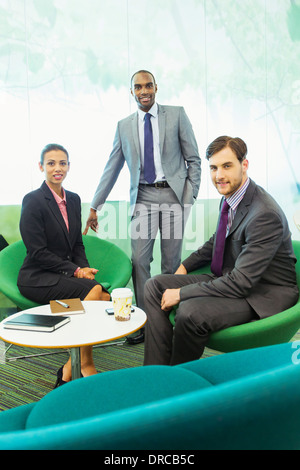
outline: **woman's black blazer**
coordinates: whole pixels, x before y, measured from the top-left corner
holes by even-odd
[[[77,268],[90,266],[85,254],[81,231],[81,202],[78,195],[69,191],[65,191],[69,224],[69,233],[57,203],[45,181],[40,188],[27,194],[23,199],[20,223],[20,230],[27,252],[25,259],[18,276],[18,286],[45,286],[57,284],[61,275],[71,277]]]

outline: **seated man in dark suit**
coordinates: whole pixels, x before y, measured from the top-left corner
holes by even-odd
[[[198,359],[202,354],[211,332],[273,315],[294,305],[298,298],[295,268],[296,259],[293,252],[290,232],[285,214],[272,197],[263,189],[248,177],[247,145],[241,139],[223,136],[214,140],[208,147],[206,153],[210,168],[212,182],[222,196],[220,216],[216,233],[201,247],[187,258],[173,275],[159,275],[146,282],[145,289],[145,308],[148,318],[146,326],[145,351],[145,364],[176,364]],[[212,274],[188,274],[207,264],[211,265]],[[178,304],[174,331],[169,319],[169,311]]]

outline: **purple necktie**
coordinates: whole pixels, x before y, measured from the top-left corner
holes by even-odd
[[[211,264],[211,270],[217,277],[222,276],[223,258],[227,227],[228,219],[228,214],[229,206],[226,200],[224,200],[221,211],[219,223],[216,236],[215,249],[213,257]]]
[[[155,170],[154,162],[153,145],[153,140],[152,127],[150,119],[152,114],[147,113],[145,114],[144,133],[144,177],[146,181],[150,184],[154,182],[156,177]]]

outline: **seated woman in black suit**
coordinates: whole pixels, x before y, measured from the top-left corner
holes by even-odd
[[[40,188],[27,194],[23,199],[20,226],[21,235],[27,250],[27,254],[18,276],[18,286],[21,293],[26,297],[40,304],[47,304],[50,300],[64,298],[79,298],[83,300],[109,300],[111,295],[94,279],[97,269],[90,267],[86,256],[81,233],[81,201],[77,194],[64,190],[62,184],[67,175],[70,166],[68,153],[62,146],[55,144],[49,144],[43,149],[39,165],[41,171],[45,173],[45,180]],[[84,377],[97,373],[93,361],[92,346],[81,347],[81,372]],[[56,386],[63,384],[71,379],[71,360],[58,370]]]

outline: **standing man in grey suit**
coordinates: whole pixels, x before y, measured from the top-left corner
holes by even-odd
[[[132,218],[131,225],[131,239],[134,288],[138,307],[144,308],[144,284],[150,277],[150,264],[153,258],[153,247],[158,229],[161,235],[161,273],[174,273],[180,264],[184,224],[188,213],[198,194],[201,174],[201,164],[196,141],[191,124],[183,108],[176,106],[160,106],[155,101],[157,86],[154,76],[150,72],[143,70],[135,73],[131,80],[131,93],[136,101],[138,108],[136,112],[118,123],[112,150],[92,202],[85,232],[90,228],[96,230],[98,225],[97,215],[114,185],[126,160],[130,173],[130,201]],[[151,125],[152,175],[148,168],[148,151],[144,146],[148,130],[144,130],[145,118],[149,115]]]
[[[145,310],[148,316],[145,339],[145,364],[177,364],[197,359],[201,356],[210,334],[215,331],[232,326],[271,316],[294,305],[298,298],[295,268],[296,259],[292,247],[291,236],[285,214],[272,197],[263,189],[254,183],[247,175],[248,165],[246,144],[240,139],[223,136],[213,141],[207,148],[206,157],[209,161],[212,182],[222,196],[220,217],[217,232],[201,247],[184,260],[174,275],[160,275],[148,280],[145,289]],[[187,274],[210,263],[212,274]],[[174,330],[169,320],[169,310],[178,305]],[[227,219],[224,224],[224,237],[220,235],[224,213]],[[218,251],[222,245],[223,255]]]

